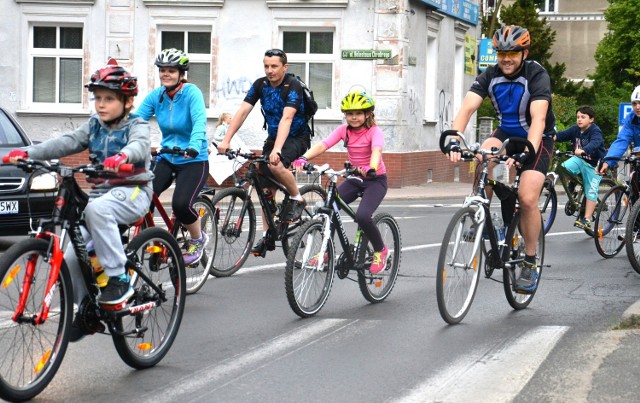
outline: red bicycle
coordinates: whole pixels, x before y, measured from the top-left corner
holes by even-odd
[[[175,238],[164,229],[150,228],[142,231],[126,245],[127,266],[134,294],[125,303],[105,307],[96,301],[100,293],[81,230],[82,214],[89,200],[88,195],[81,190],[74,177],[74,173],[83,173],[90,177],[113,177],[113,172],[104,171],[100,165],[91,164],[74,167],[30,159],[18,162],[18,166],[27,172],[46,170],[60,175],[62,179],[51,218],[41,221],[37,231],[32,237],[13,244],[0,258],[0,369],[0,398],[13,401],[31,400],[46,388],[55,375],[64,357],[72,332],[81,332],[85,335],[99,333],[111,335],[117,352],[125,363],[136,369],[152,367],[167,354],[176,336],[183,316],[185,300],[185,270],[181,251]],[[73,276],[64,258],[64,246],[70,242],[78,258],[79,272]],[[86,288],[87,294],[78,305],[74,320],[74,289]]]
[[[215,193],[215,189],[203,189],[193,204],[193,209],[199,213],[202,229],[209,235],[209,241],[204,247],[202,259],[195,264],[186,267],[186,294],[193,294],[200,290],[205,283],[210,273],[214,260],[217,242],[217,224],[214,218],[214,208],[210,199]],[[166,228],[176,239],[183,250],[188,248],[189,232],[183,224],[177,219],[173,213],[169,214],[164,207],[158,196],[154,193],[152,197],[152,202]],[[149,211],[146,215],[133,225],[131,236],[136,236],[141,230],[155,226],[154,212]],[[170,148],[164,148],[151,152],[154,158],[161,154],[176,155],[183,155],[185,151],[178,147]]]

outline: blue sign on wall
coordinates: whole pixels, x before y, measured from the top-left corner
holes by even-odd
[[[479,6],[468,0],[422,0],[422,2],[432,6],[441,11],[453,17],[470,23],[474,25],[478,25],[479,11]]]
[[[619,108],[619,126],[622,126],[623,124],[624,119],[628,114],[632,112],[632,108],[631,103],[620,103]]]
[[[497,64],[497,56],[495,52],[492,47],[492,38],[485,38],[480,40],[479,52],[478,61],[478,70],[482,71],[486,70],[489,66]]]

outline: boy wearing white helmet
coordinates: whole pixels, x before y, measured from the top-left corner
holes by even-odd
[[[607,172],[611,162],[617,162],[623,155],[627,149],[630,143],[632,143],[636,146],[640,146],[640,86],[637,86],[633,91],[631,95],[632,113],[629,113],[625,118],[621,129],[616,139],[611,145],[607,154],[603,159],[604,162],[598,171],[599,174],[603,174]]]

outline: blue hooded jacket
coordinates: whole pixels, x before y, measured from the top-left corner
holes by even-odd
[[[631,142],[636,147],[640,146],[640,117],[636,116],[634,112],[630,112],[624,119],[622,128],[618,134],[617,138],[611,145],[607,154],[604,159],[607,160],[619,160],[623,155]]]

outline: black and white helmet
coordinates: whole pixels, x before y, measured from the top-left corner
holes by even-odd
[[[640,86],[637,86],[633,91],[631,95],[631,102],[640,101]]]
[[[156,58],[155,65],[159,67],[175,67],[184,72],[189,70],[189,60],[188,55],[181,50],[173,48],[165,49],[160,52]]]

